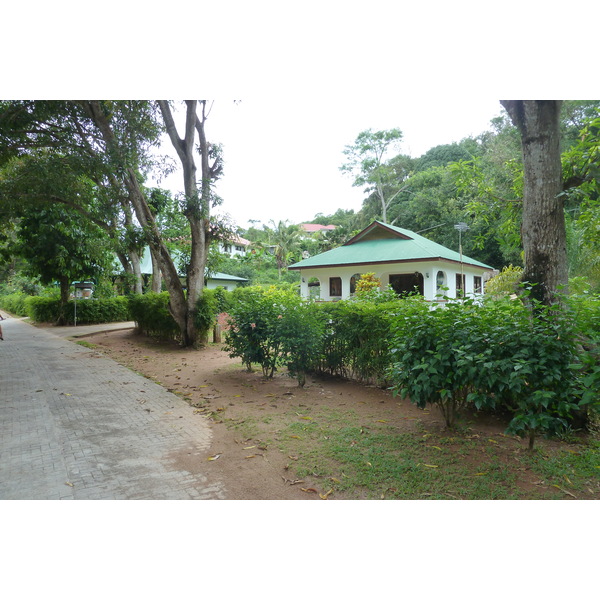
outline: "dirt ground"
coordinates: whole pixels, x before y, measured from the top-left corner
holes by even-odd
[[[444,424],[439,412],[418,409],[408,401],[396,398],[387,390],[333,378],[308,378],[305,388],[299,388],[295,380],[283,373],[270,380],[264,380],[260,371],[246,372],[239,359],[231,359],[220,345],[212,344],[201,350],[183,349],[173,344],[160,343],[136,334],[129,329],[86,336],[85,341],[97,345],[102,353],[165,387],[191,404],[199,418],[210,419],[213,435],[211,448],[197,465],[191,455],[171,457],[175,463],[185,470],[207,472],[209,477],[223,482],[231,499],[317,499],[327,496],[327,483],[316,477],[297,480],[294,474],[294,463],[298,458],[284,449],[286,445],[279,434],[292,419],[298,421],[315,411],[330,409],[355,413],[362,423],[386,422],[392,424],[400,431],[415,431],[416,426],[429,431],[443,430]],[[479,419],[472,426],[474,436],[491,436],[509,446],[506,454],[524,451],[527,442],[504,436],[505,422],[493,416]],[[521,488],[535,485],[534,479],[525,478],[520,484]],[[335,499],[344,499],[344,494],[335,492]]]

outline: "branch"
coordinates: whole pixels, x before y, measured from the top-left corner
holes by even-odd
[[[184,140],[180,138],[176,128],[170,107],[168,102],[164,100],[159,100],[158,103],[168,134],[175,149],[182,163],[186,160],[185,146]]]

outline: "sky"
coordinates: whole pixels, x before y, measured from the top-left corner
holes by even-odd
[[[496,98],[446,99],[432,96],[425,98],[392,94],[386,98],[351,98],[343,96],[313,94],[308,97],[255,95],[236,101],[223,99],[214,101],[206,125],[207,138],[211,141],[222,144],[225,164],[224,175],[214,188],[224,201],[218,212],[227,213],[239,227],[246,228],[252,219],[268,226],[271,220],[298,223],[312,220],[317,214],[330,215],[340,208],[358,211],[365,196],[363,189],[352,186],[352,179],[338,170],[344,161],[343,148],[353,143],[358,133],[369,128],[375,130],[398,128],[404,133],[400,153],[418,157],[434,146],[456,142],[466,137],[478,135],[490,128],[490,120],[501,113],[502,107]],[[176,190],[181,185],[181,173],[176,173],[162,185]]]

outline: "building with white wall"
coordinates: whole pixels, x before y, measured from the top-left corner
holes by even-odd
[[[288,269],[301,271],[301,295],[307,298],[312,297],[327,301],[343,300],[353,296],[355,284],[363,273],[373,273],[380,280],[382,289],[389,287],[400,294],[417,291],[429,301],[443,301],[443,297],[454,298],[466,296],[474,297],[483,294],[484,282],[493,274],[493,267],[456,252],[408,230],[376,221],[341,246],[291,265]]]

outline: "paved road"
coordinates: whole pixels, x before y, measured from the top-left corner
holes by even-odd
[[[159,386],[93,351],[65,339],[74,333],[74,328],[39,329],[18,319],[10,318],[2,322],[4,341],[0,341],[0,499],[225,499],[225,491],[221,482],[209,482],[205,474],[211,433],[208,421],[182,400]],[[84,327],[77,327],[77,334],[87,333]]]

